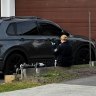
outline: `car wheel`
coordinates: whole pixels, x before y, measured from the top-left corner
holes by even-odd
[[[12,74],[16,72],[16,68],[20,68],[20,64],[26,63],[26,60],[23,55],[22,55],[18,53],[12,53],[14,54],[10,54],[10,57],[9,55],[7,59],[6,59],[4,73],[7,74]]]
[[[90,55],[89,50],[88,48],[80,48],[82,49],[78,50],[75,56],[75,60],[76,64],[88,64],[90,59]],[[91,59],[94,60],[94,57],[95,59],[93,52],[91,55]]]

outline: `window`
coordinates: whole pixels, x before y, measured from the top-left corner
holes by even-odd
[[[17,23],[17,34],[20,35],[37,35],[38,33],[37,26],[35,22],[33,21],[23,21],[25,22],[21,22]]]
[[[62,34],[62,30],[58,27],[54,25],[47,23],[40,23],[40,31],[41,33],[39,34],[44,35],[48,35],[51,36],[49,35],[54,36],[60,36]]]
[[[8,26],[7,30],[7,34],[10,35],[16,35],[15,26],[15,25],[16,24],[12,23]]]

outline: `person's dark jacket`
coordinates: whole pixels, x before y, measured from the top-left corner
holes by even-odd
[[[72,64],[72,48],[69,42],[68,41],[60,44],[59,45],[55,50],[55,54],[57,59],[57,65],[61,66],[70,67]]]

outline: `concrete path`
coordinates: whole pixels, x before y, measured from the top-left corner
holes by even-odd
[[[92,86],[96,86],[96,76],[92,76],[84,78],[83,78],[72,80],[65,82],[64,83],[64,84],[68,84],[79,85],[85,85]]]
[[[31,88],[20,90],[8,92],[2,93],[0,93],[0,96],[96,96],[96,86],[90,86],[80,85],[76,85],[62,84],[48,84],[50,85],[38,86],[40,87]]]

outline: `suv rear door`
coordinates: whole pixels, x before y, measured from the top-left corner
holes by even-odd
[[[19,39],[21,43],[21,47],[22,45],[24,49],[25,47],[26,52],[27,50],[28,58],[32,59],[30,58],[37,58],[38,54],[38,47],[42,46],[43,45],[39,42],[38,33],[38,28],[36,22],[37,21],[28,20],[26,21],[18,22],[17,25],[17,32]]]

